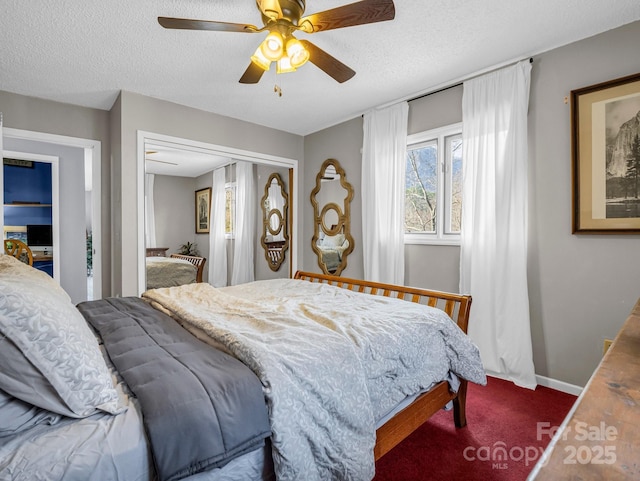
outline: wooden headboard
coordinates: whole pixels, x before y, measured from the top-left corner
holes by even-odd
[[[293,278],[314,282],[325,283],[331,285],[374,295],[380,295],[423,304],[441,309],[447,313],[466,334],[467,330],[470,310],[472,300],[471,296],[397,285],[387,284],[315,273],[298,271]]]
[[[202,282],[204,266],[206,262],[206,258],[202,257],[195,256],[191,256],[179,254],[170,254],[170,257],[185,260],[196,266],[197,269],[196,282],[200,283]]]

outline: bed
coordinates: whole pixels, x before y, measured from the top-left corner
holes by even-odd
[[[204,283],[149,290],[140,298],[113,298],[72,305],[66,293],[47,276],[7,256],[0,256],[0,344],[0,472],[11,479],[232,481],[239,480],[364,480],[373,478],[374,462],[436,411],[452,403],[456,425],[465,425],[464,407],[467,380],[483,384],[486,380],[477,349],[464,334],[471,301],[468,297],[298,272],[295,279],[280,279],[218,289]],[[351,319],[355,298],[358,309],[396,319],[378,332],[363,320]],[[398,349],[396,336],[405,336],[397,326],[404,323],[408,338],[421,338],[415,346]],[[402,371],[378,358],[391,355],[402,365],[420,364],[419,372]],[[442,353],[436,360],[424,360],[424,350]],[[432,329],[435,335],[422,338],[417,333]],[[383,347],[371,341],[383,334]],[[79,382],[76,361],[82,366]],[[311,356],[318,345],[322,351]]]
[[[322,235],[318,240],[316,245],[321,255],[321,263],[324,264],[329,273],[335,273],[336,269],[342,262],[343,253],[349,248],[349,242],[346,238],[345,235],[341,233],[333,236],[327,235]]]
[[[206,258],[197,256],[190,256],[178,254],[170,254],[169,257],[155,255],[146,257],[146,268],[147,288],[150,289],[175,286],[198,282],[202,282],[204,266],[206,262]]]

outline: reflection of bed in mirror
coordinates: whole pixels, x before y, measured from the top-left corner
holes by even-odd
[[[172,254],[168,257],[158,256],[150,256],[146,258],[147,289],[151,289],[176,286],[198,282],[202,282],[203,269],[207,258],[195,256],[189,256],[178,254]]]
[[[298,160],[271,154],[266,159],[261,153],[187,138],[180,138],[159,133],[138,131],[138,145],[142,146],[137,159],[139,169],[156,176],[155,182],[145,182],[144,188],[137,191],[137,204],[141,209],[137,216],[155,220],[155,240],[151,235],[151,226],[145,225],[145,230],[139,229],[137,241],[142,246],[138,252],[137,279],[138,290],[142,292],[146,286],[144,257],[144,246],[167,245],[180,245],[192,235],[194,191],[204,187],[212,186],[212,171],[224,167],[229,174],[226,179],[232,190],[235,176],[231,175],[233,159],[248,160],[257,165],[258,179],[266,178],[275,170],[282,178],[285,192],[294,192],[294,183],[298,182]],[[281,250],[277,259],[283,259],[282,266],[276,274],[272,271],[269,257],[263,262],[256,261],[256,279],[262,279],[293,275],[297,262],[297,256],[292,257]],[[292,240],[293,233],[301,231],[297,229],[298,217],[283,211],[283,224],[289,238],[286,250],[291,253],[295,246]],[[209,242],[205,238],[206,234],[196,234],[194,240],[202,246],[208,246]],[[199,253],[208,258],[207,269],[212,258],[207,247]],[[260,200],[262,185],[256,185],[256,200]],[[229,239],[224,242],[231,248],[235,245],[235,239]],[[264,258],[257,250],[254,259]],[[271,255],[264,249],[265,256]],[[150,216],[150,206],[154,209]],[[259,232],[256,237],[259,244]]]
[[[317,242],[317,247],[321,254],[321,261],[324,265],[329,273],[334,273],[338,267],[342,262],[344,252],[349,248],[349,243],[344,234],[341,233],[336,235],[325,235],[321,232],[320,236]]]

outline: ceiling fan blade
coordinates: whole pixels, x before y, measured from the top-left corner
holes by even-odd
[[[259,30],[256,26],[247,24],[241,24],[224,22],[212,21],[166,17],[158,17],[159,24],[165,28],[172,29],[204,30],[211,31],[237,32],[242,33],[254,33]]]
[[[258,83],[262,76],[265,70],[253,62],[250,62],[248,67],[242,76],[239,81],[240,83],[249,84],[253,84]]]
[[[312,43],[306,40],[300,40],[309,53],[310,54],[309,61],[315,65],[337,81],[337,82],[342,83],[350,79],[355,75],[355,71]]]
[[[395,7],[392,0],[364,0],[354,3],[317,13],[301,18],[298,24],[303,31],[309,33],[378,22],[395,19]]]

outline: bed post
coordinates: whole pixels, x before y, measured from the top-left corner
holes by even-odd
[[[454,409],[453,413],[455,426],[458,428],[461,428],[467,425],[466,416],[466,397],[468,381],[464,379],[460,379],[460,385],[456,397],[453,401]]]

